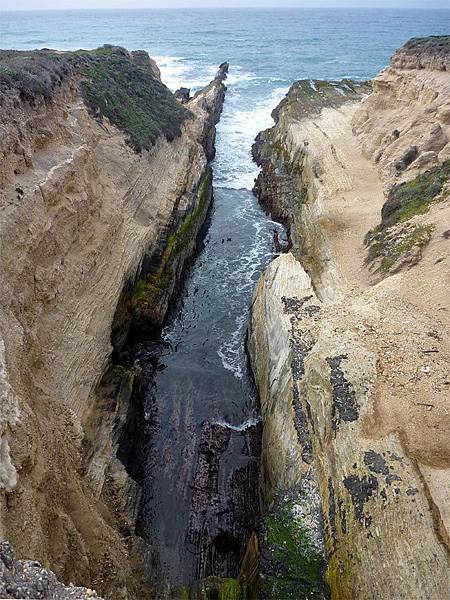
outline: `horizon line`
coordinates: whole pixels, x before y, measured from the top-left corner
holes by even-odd
[[[424,8],[417,6],[403,6],[399,5],[379,6],[356,6],[342,5],[338,6],[324,5],[320,6],[314,5],[299,6],[285,5],[278,5],[258,7],[251,5],[245,6],[245,5],[240,6],[221,7],[217,6],[165,6],[143,7],[114,7],[110,8],[102,7],[92,7],[86,8],[82,7],[70,8],[0,8],[0,13],[28,12],[32,13],[39,12],[77,12],[110,11],[122,11],[126,12],[137,11],[172,10],[254,10],[258,11],[275,9],[280,10],[315,10],[319,9],[340,10],[344,9],[349,10],[407,10],[428,11],[433,10],[450,11],[450,7],[433,6]]]

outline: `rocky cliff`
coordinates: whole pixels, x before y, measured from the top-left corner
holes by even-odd
[[[1,286],[0,299],[0,385],[2,397],[0,416],[0,537],[11,541],[20,557],[37,559],[64,580],[95,588],[107,598],[144,598],[147,594],[136,550],[133,518],[139,490],[115,456],[134,376],[132,371],[109,367],[113,345],[120,348],[130,328],[148,314],[156,324],[161,323],[176,284],[192,251],[211,199],[211,173],[207,163],[213,154],[215,127],[223,104],[227,65],[222,65],[214,82],[182,106],[160,81],[158,68],[145,52],[128,52],[121,48],[106,46],[90,52],[0,52],[0,200],[3,208],[0,223]]]
[[[253,152],[262,169],[255,188],[266,208],[288,225],[292,250],[274,260],[260,279],[252,301],[249,348],[263,412],[263,493],[267,514],[262,545],[262,585],[272,597],[359,598],[401,598],[437,600],[448,594],[449,519],[448,490],[450,464],[448,382],[448,315],[449,165],[448,161],[450,81],[447,67],[450,55],[450,37],[413,39],[394,55],[390,66],[374,80],[372,94],[367,85],[353,82],[296,82],[274,114],[277,125],[259,136]]]

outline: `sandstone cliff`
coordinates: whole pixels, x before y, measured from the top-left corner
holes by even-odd
[[[170,296],[194,245],[211,200],[211,174],[206,162],[212,156],[215,128],[222,106],[227,65],[222,65],[216,79],[188,103],[182,106],[160,81],[158,68],[145,52],[129,53],[124,49],[107,46],[91,52],[62,53],[54,51],[0,52],[0,187],[1,215],[0,370],[2,402],[0,413],[0,537],[11,541],[20,557],[37,559],[65,581],[96,588],[99,593],[112,598],[143,598],[147,594],[136,555],[133,514],[139,491],[116,457],[117,443],[125,419],[133,372],[117,370],[109,379],[114,392],[104,393],[104,375],[109,369],[112,344],[121,346],[132,323],[139,323],[143,311],[150,311],[157,324],[164,318]]]
[[[248,347],[261,399],[263,418],[263,494],[269,514],[262,543],[263,586],[273,595],[296,598],[300,592],[319,599],[331,592],[332,598],[400,598],[438,600],[448,593],[449,514],[448,493],[450,459],[448,310],[449,168],[448,164],[450,80],[447,68],[450,55],[450,37],[413,40],[395,54],[389,67],[374,80],[372,94],[364,85],[351,82],[297,82],[275,112],[276,126],[260,135],[253,151],[262,171],[255,188],[265,206],[288,225],[292,251],[274,260],[260,279],[253,297]]]

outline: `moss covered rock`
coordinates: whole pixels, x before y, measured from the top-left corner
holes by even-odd
[[[299,507],[289,494],[277,500],[270,514],[265,518],[263,539],[261,546],[261,597],[265,598],[289,600],[300,600],[304,598],[321,600],[329,597],[325,576],[326,562],[322,553],[311,536],[309,528]]]

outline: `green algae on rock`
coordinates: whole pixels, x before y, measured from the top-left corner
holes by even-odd
[[[170,299],[186,258],[190,256],[197,242],[197,237],[202,226],[211,201],[212,193],[212,173],[208,167],[200,181],[195,197],[194,208],[186,213],[179,224],[167,238],[164,249],[155,269],[146,274],[141,274],[136,283],[134,292],[131,299],[131,306],[135,321],[141,323],[145,321],[150,324],[160,324],[164,316]]]
[[[245,588],[240,584],[239,580],[233,578],[213,577],[209,577],[194,583],[190,586],[183,586],[174,591],[173,600],[250,600]]]
[[[301,500],[302,494],[296,495],[294,501],[292,492],[276,501],[275,507],[265,519],[262,550],[261,598],[279,598],[296,600],[300,598],[309,598],[319,600],[330,597],[328,591],[324,576],[326,567],[326,562],[323,556],[310,536],[310,531],[302,516],[302,512],[297,504]]]

